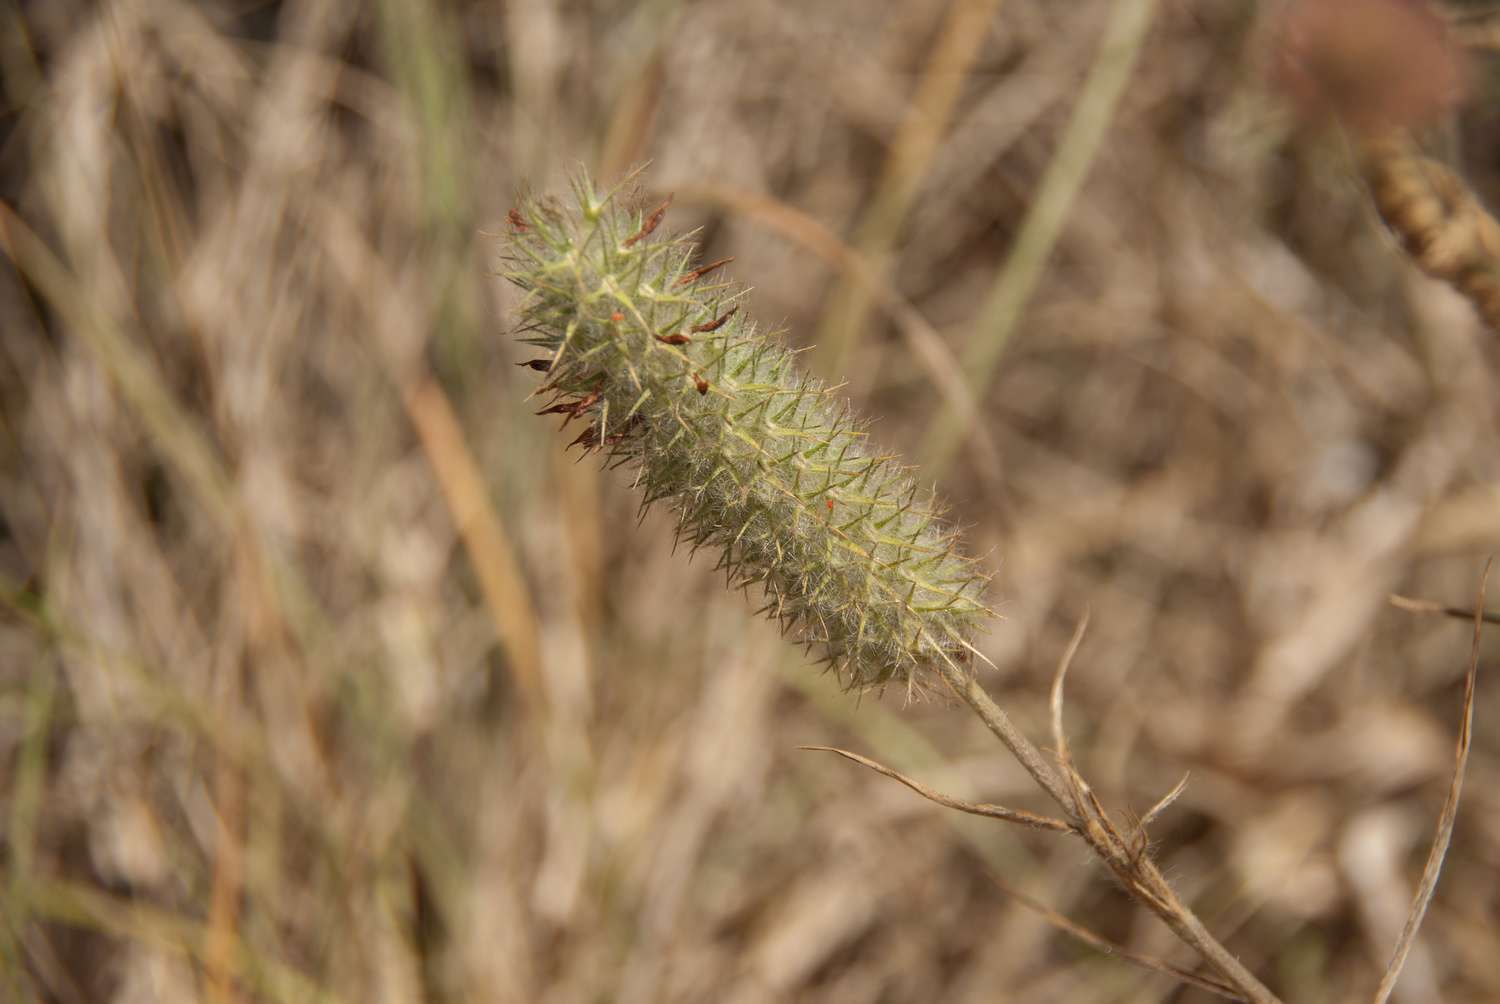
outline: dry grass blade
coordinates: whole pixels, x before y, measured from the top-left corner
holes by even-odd
[[[1438,823],[1432,847],[1407,920],[1374,998],[1375,1004],[1384,1004],[1391,996],[1436,888],[1453,832],[1472,738],[1472,723],[1480,644],[1484,619],[1479,613],[1484,610],[1488,577],[1494,560],[1492,555],[1486,562],[1476,593],[1470,660],[1465,679],[1460,726],[1455,751],[1454,771],[1447,796]]]
[[[1063,708],[1064,683],[1068,669],[1080,646],[1089,622],[1090,612],[1085,610],[1059,662],[1055,673],[1049,701],[1053,741],[1059,761],[1070,775],[1074,773],[1071,769],[1071,760],[1062,718]]]
[[[487,608],[508,654],[512,677],[534,715],[545,715],[547,698],[542,676],[538,616],[524,577],[513,539],[490,497],[484,474],[469,444],[461,420],[446,392],[422,360],[406,358],[379,337],[372,338],[387,375],[396,388],[435,476],[447,508],[473,566]],[[395,289],[398,283],[385,262],[369,255],[347,215],[329,210],[323,218],[329,258],[351,290],[359,289],[363,278],[375,273],[383,284]],[[372,318],[371,330],[378,330],[378,318]]]
[[[1155,12],[1156,0],[1125,0],[1115,4],[1094,64],[1080,94],[1064,136],[1046,176],[1036,194],[1005,265],[998,274],[963,353],[964,368],[977,399],[985,398],[1002,354],[1039,281],[1041,274],[1097,153],[1131,74]],[[950,463],[963,435],[969,432],[951,408],[937,415],[928,430],[924,451],[930,470],[939,475]]]
[[[881,774],[906,786],[925,798],[945,807],[975,815],[999,819],[1033,828],[1062,832],[1077,832],[1073,825],[1063,820],[987,803],[971,803],[942,794],[878,762],[849,751],[834,747],[811,745],[799,746],[802,750],[832,752]]]
[[[854,241],[864,259],[879,260],[887,258],[907,217],[931,161],[940,146],[972,63],[978,57],[988,24],[1001,0],[953,0],[899,134],[895,138],[879,184]],[[869,294],[866,285],[846,283],[833,294],[817,340],[831,375],[845,374],[868,315]]]
[[[1415,613],[1434,614],[1473,622],[1477,615],[1484,623],[1500,624],[1500,613],[1446,605],[1432,601],[1392,593],[1387,599],[1393,607]]]
[[[515,681],[535,714],[545,713],[546,696],[543,684],[536,614],[504,525],[491,502],[479,466],[465,440],[462,427],[445,393],[431,377],[413,377],[402,389],[402,397],[476,571],[485,601],[511,657]]]
[[[1188,773],[1184,775],[1178,783],[1140,818],[1137,825],[1143,833],[1149,825],[1178,799],[1186,789],[1189,777]]]

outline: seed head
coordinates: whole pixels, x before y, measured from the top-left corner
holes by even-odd
[[[586,177],[574,182],[574,207],[532,198],[512,212],[506,277],[529,292],[520,315],[527,342],[543,351],[547,413],[592,423],[575,444],[635,467],[644,506],[660,501],[675,510],[681,538],[717,553],[732,585],[763,591],[766,612],[800,640],[817,648],[853,687],[918,686],[937,663],[965,664],[974,651],[969,640],[976,625],[989,614],[981,602],[988,576],[959,552],[931,494],[918,489],[906,467],[869,447],[864,427],[829,389],[796,367],[792,351],[754,325],[740,309],[744,289],[722,277],[730,258],[695,267],[695,246],[657,230],[670,200],[646,213],[597,193]]]

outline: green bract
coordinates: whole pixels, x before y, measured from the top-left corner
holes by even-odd
[[[986,611],[981,598],[988,578],[955,548],[954,534],[941,522],[935,501],[894,457],[872,453],[846,402],[796,367],[792,352],[756,327],[738,308],[744,290],[718,278],[721,262],[693,267],[694,244],[655,234],[667,204],[649,213],[623,208],[582,178],[574,184],[577,207],[565,210],[545,200],[528,200],[511,213],[507,277],[528,291],[522,315],[527,340],[546,354],[527,364],[548,374],[542,391],[554,395],[547,412],[590,422],[575,443],[635,465],[646,504],[665,500],[676,510],[683,538],[718,551],[733,584],[764,587],[768,612],[806,643],[819,646],[852,687],[922,683],[922,673],[940,660],[962,664],[973,651],[968,638]]]

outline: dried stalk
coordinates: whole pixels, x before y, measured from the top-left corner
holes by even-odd
[[[1393,992],[1435,889],[1452,835],[1472,738],[1472,723],[1481,636],[1483,630],[1486,587],[1493,560],[1493,555],[1486,563],[1479,582],[1473,613],[1473,632],[1469,664],[1466,672],[1459,732],[1456,744],[1454,770],[1449,789],[1438,823],[1432,847],[1407,920],[1375,996],[1375,1004],[1384,1004]]]
[[[1082,778],[1061,755],[1066,782],[1047,764],[1040,751],[1020,732],[971,675],[942,666],[938,670],[957,696],[967,703],[1063,811],[1078,833],[1132,896],[1157,914],[1180,939],[1195,948],[1219,977],[1252,1004],[1275,1004],[1280,1000],[1209,932],[1199,918],[1180,900],[1145,851],[1144,832],[1139,830],[1128,839],[1114,824]],[[1059,684],[1082,633],[1080,629],[1059,668]],[[1061,687],[1054,687],[1055,709],[1060,703]]]

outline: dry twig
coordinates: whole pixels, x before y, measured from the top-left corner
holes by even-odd
[[[1460,725],[1455,754],[1454,770],[1433,843],[1408,917],[1374,999],[1375,1004],[1383,1004],[1391,995],[1409,953],[1433,895],[1452,836],[1472,737],[1472,723],[1475,692],[1487,581],[1493,561],[1492,556],[1486,563],[1478,585],[1473,617],[1473,634],[1469,665],[1466,672]]]
[[[1393,607],[1415,613],[1435,614],[1473,622],[1477,616],[1484,623],[1500,623],[1500,614],[1483,610],[1444,605],[1433,601],[1396,594],[1391,594],[1387,599]]]
[[[971,803],[938,792],[878,762],[855,753],[834,747],[814,745],[806,745],[798,748],[810,751],[823,751],[835,753],[896,781],[908,787],[923,797],[943,806],[967,813],[1016,823],[1034,828],[1063,832],[1076,832],[1075,826],[1063,820],[987,803]]]
[[[1073,766],[1062,724],[1063,686],[1068,668],[1081,643],[1087,624],[1087,615],[1080,622],[1058,666],[1051,695],[1051,727],[1061,775],[1049,765],[1035,745],[1020,732],[971,675],[947,663],[937,669],[950,688],[973,709],[1048,795],[1061,807],[1066,818],[1064,828],[1081,836],[1131,896],[1155,912],[1181,940],[1196,949],[1227,987],[1251,1004],[1275,1004],[1279,999],[1211,935],[1198,917],[1180,900],[1148,854],[1144,827],[1182,793],[1185,778],[1150,810],[1128,835],[1115,824],[1080,773]],[[968,812],[1006,818],[1015,811],[988,806],[977,806],[942,796],[875,762],[838,750],[832,750],[903,783],[929,799]],[[1035,827],[1037,818],[1028,813],[1024,822]]]

